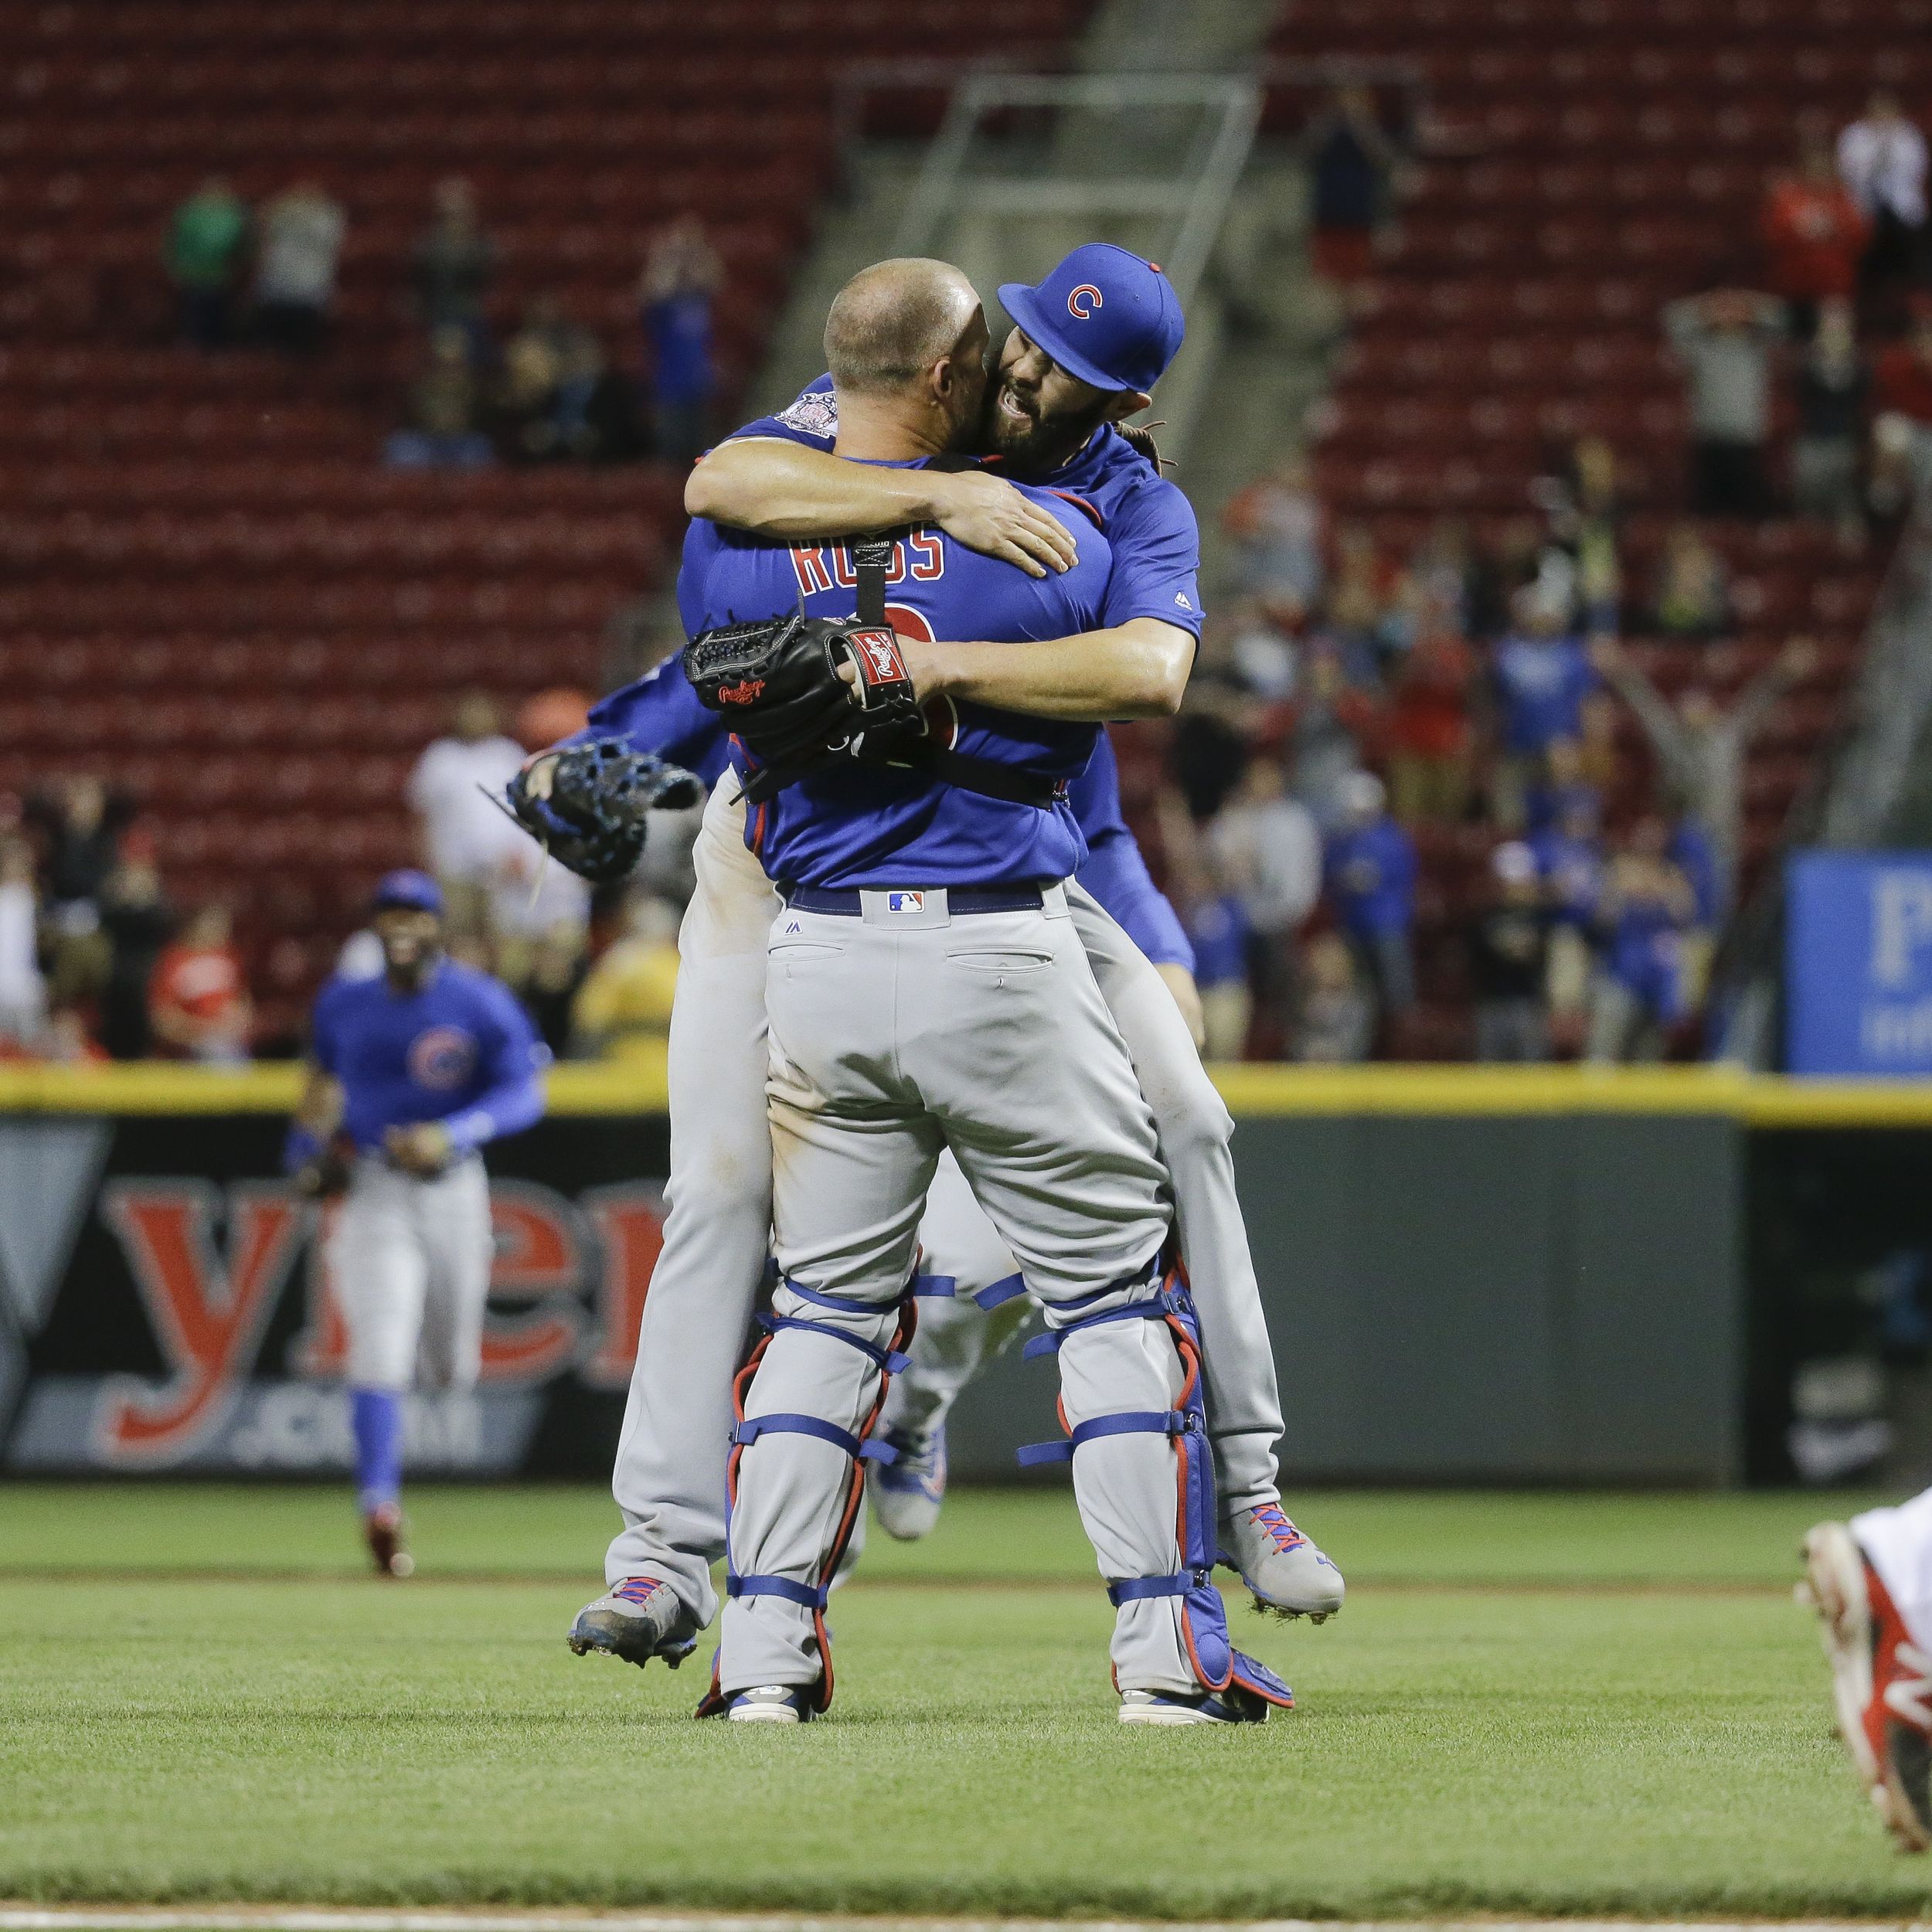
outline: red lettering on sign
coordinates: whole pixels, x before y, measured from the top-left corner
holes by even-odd
[[[582,1204],[597,1230],[604,1258],[597,1293],[598,1345],[579,1372],[585,1381],[602,1386],[620,1387],[628,1384],[634,1364],[644,1308],[663,1240],[664,1206],[659,1190],[646,1185],[625,1185],[587,1192]]]
[[[539,1304],[525,1314],[512,1317],[492,1308],[486,1321],[482,1340],[481,1376],[485,1382],[535,1383],[546,1380],[569,1368],[578,1349],[583,1313],[577,1301],[583,1265],[574,1209],[563,1195],[535,1182],[498,1181],[492,1188],[492,1212],[497,1250],[491,1282],[492,1300],[536,1300]]]
[[[216,1249],[214,1230],[223,1203],[220,1192],[204,1181],[112,1182],[102,1189],[100,1214],[118,1237],[168,1366],[168,1378],[158,1386],[134,1377],[116,1377],[103,1389],[94,1423],[101,1459],[118,1464],[159,1464],[180,1460],[222,1418],[251,1362],[294,1257],[305,1218],[301,1204],[279,1184],[236,1183],[227,1189],[226,1252]]]

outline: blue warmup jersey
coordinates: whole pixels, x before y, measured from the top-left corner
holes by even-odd
[[[834,758],[747,813],[747,842],[772,879],[821,889],[1002,885],[1066,878],[1086,859],[1087,847],[1070,803],[1063,798],[1046,808],[997,800],[908,770]],[[900,634],[931,640],[1046,641],[1099,628],[1112,560],[1109,543],[1087,509],[1063,495],[1030,489],[1041,504],[1082,519],[1080,562],[1042,580],[965,548],[936,529],[917,530],[895,540],[885,589],[888,617]],[[843,621],[855,615],[856,579],[849,554],[834,543],[781,545],[699,519],[687,531],[678,598],[687,634],[802,609],[810,616]],[[964,752],[1071,782],[1086,770],[1100,732],[1099,726],[1032,717],[968,702],[940,701],[928,714],[938,740]],[[733,758],[747,772],[754,764],[734,739]]]
[[[497,979],[446,958],[439,961],[424,985],[415,993],[399,993],[384,975],[366,980],[329,981],[318,998],[313,1018],[311,1056],[345,1090],[344,1127],[359,1150],[379,1150],[388,1128],[440,1121],[464,1151],[533,1124],[544,1109],[539,1073],[549,1056],[515,996]]]
[[[1103,602],[1100,628],[1111,628],[1142,617],[1159,617],[1199,636],[1202,619],[1198,580],[1199,536],[1192,505],[1179,488],[1162,478],[1111,425],[1102,427],[1070,463],[1046,477],[1027,481],[1081,497],[1098,512],[1113,553],[1113,570]],[[829,375],[820,376],[785,410],[746,425],[734,437],[787,440],[829,452],[835,442],[838,412]],[[1074,534],[1084,547],[1087,532],[1077,526]]]

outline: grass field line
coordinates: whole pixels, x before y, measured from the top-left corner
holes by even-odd
[[[562,1906],[539,1911],[499,1907],[376,1908],[211,1904],[186,1907],[0,1905],[0,1932],[1065,1932],[1071,1926],[1083,1932],[1932,1932],[1932,1921],[1891,1915],[1800,1919],[1483,1917],[1162,1920],[942,1914],[631,1910]]]
[[[1355,1594],[1410,1596],[1475,1596],[1514,1599],[1554,1597],[1773,1598],[1790,1597],[1793,1586],[1788,1582],[1736,1579],[1594,1577],[1513,1578],[1369,1577],[1355,1582]],[[838,1593],[898,1591],[947,1593],[1041,1591],[1060,1594],[1090,1594],[1099,1587],[1098,1578],[1013,1574],[858,1576],[838,1585]],[[140,1582],[157,1584],[301,1584],[369,1582],[376,1587],[393,1588],[358,1563],[355,1566],[141,1567]],[[552,1588],[567,1583],[594,1587],[594,1573],[587,1570],[464,1570],[416,1575],[406,1587],[413,1594],[434,1588]],[[0,1563],[0,1578],[14,1583],[61,1584],[125,1579],[129,1571],[94,1563],[13,1565]],[[1245,1588],[1236,1581],[1224,1580],[1220,1587],[1232,1600],[1245,1599]]]

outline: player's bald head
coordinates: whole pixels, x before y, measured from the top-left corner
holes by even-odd
[[[932,258],[888,259],[862,270],[845,285],[831,305],[823,338],[826,362],[837,389],[856,394],[890,394],[918,382],[937,363],[953,356],[971,331],[980,308],[979,298],[968,278],[953,265]]]

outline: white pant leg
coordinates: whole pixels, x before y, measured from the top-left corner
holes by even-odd
[[[426,1265],[424,1306],[417,1358],[421,1386],[465,1390],[475,1386],[480,1367],[481,1339],[493,1257],[493,1240],[487,1172],[481,1158],[461,1161],[440,1177],[413,1181],[414,1217]]]
[[[741,1362],[770,1245],[770,1143],[766,1116],[765,944],[777,900],[755,859],[745,849],[736,779],[727,773],[709,801],[692,857],[698,884],[679,934],[681,965],[668,1045],[672,1153],[663,1240],[643,1310],[638,1351],[613,1477],[613,1492],[627,1525],[607,1553],[607,1581],[648,1574],[669,1583],[699,1628],[716,1614],[709,1565],[723,1552],[725,1462],[732,1422],[731,1381]]]
[[[1853,1518],[1848,1527],[1876,1571],[1913,1638],[1922,1648],[1932,1651],[1932,1488],[1900,1505],[1871,1509]]]
[[[1218,1504],[1223,1516],[1279,1498],[1276,1444],[1284,1429],[1275,1362],[1237,1190],[1231,1152],[1233,1121],[1204,1068],[1171,992],[1122,928],[1084,890],[1069,886],[1069,907],[1100,989],[1132,1060],[1172,1180],[1178,1233],[1201,1331],[1208,1427],[1214,1454]]]
[[[1032,1304],[1023,1294],[986,1310],[971,1298],[978,1292],[1018,1274],[1018,1264],[976,1201],[950,1149],[940,1155],[918,1229],[920,1273],[952,1281],[952,1295],[920,1298],[917,1331],[908,1367],[891,1385],[881,1426],[923,1436],[941,1427],[954,1402],[984,1363],[1012,1343],[1032,1313]]]
[[[417,1225],[410,1178],[372,1158],[359,1159],[335,1221],[329,1245],[330,1273],[348,1335],[346,1380],[352,1387],[402,1392],[411,1387],[417,1362],[427,1280],[427,1262]]]

